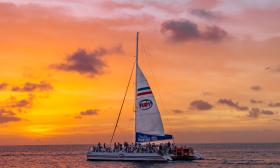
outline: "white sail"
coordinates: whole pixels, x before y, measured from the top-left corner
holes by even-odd
[[[164,130],[161,118],[155,99],[148,83],[143,73],[140,68],[137,68],[137,90],[136,109],[137,107],[136,114],[136,132],[140,132],[142,133],[156,135],[163,136],[164,134]]]
[[[140,142],[155,141],[161,140],[172,139],[172,135],[165,135],[163,125],[158,107],[155,99],[151,89],[146,78],[145,77],[139,66],[137,64],[136,69],[136,87],[137,85],[136,94],[136,121],[135,119],[136,125],[136,142]]]

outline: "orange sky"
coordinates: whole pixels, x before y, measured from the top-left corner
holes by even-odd
[[[175,142],[182,143],[247,142],[280,142],[280,97],[279,93],[280,71],[280,22],[278,21],[280,12],[280,2],[272,0],[245,0],[241,1],[219,0],[211,0],[141,1],[133,2],[122,0],[109,1],[59,0],[46,1],[42,0],[0,0],[0,60],[1,64],[0,99],[0,145],[27,144],[77,144],[103,142],[108,142],[111,136],[134,59],[135,51],[135,33],[140,30],[140,63],[149,81],[158,102],[166,132],[175,135]],[[116,136],[117,141],[133,141],[134,121],[133,109],[134,86],[131,84]]]

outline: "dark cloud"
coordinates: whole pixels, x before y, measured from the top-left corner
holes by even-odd
[[[114,53],[121,53],[123,52],[122,47],[121,45],[117,46],[117,47],[109,49],[103,48],[99,48],[93,51],[94,52],[89,52],[84,49],[79,49],[73,53],[67,56],[65,62],[63,63],[56,64],[50,65],[50,67],[57,70],[68,71],[74,71],[84,75],[86,75],[90,77],[93,77],[99,74],[102,74],[104,69],[106,66],[105,62],[101,59],[101,56]]]
[[[21,108],[19,109],[24,108],[31,108],[33,103],[33,100],[31,96],[29,99],[24,99],[17,101],[13,101],[11,105],[9,106],[12,108]]]
[[[265,70],[270,71],[268,72],[272,72],[279,73],[280,71],[280,65],[278,66],[271,67],[271,66],[265,68]]]
[[[257,108],[253,108],[249,110],[249,112],[248,117],[253,118],[257,118],[261,115],[273,115],[277,113],[269,110],[266,110]]]
[[[83,117],[81,116],[88,116],[97,115],[99,110],[97,109],[87,109],[89,110],[81,111],[78,116],[75,116],[76,119],[79,119]]]
[[[258,100],[252,99],[249,101],[253,104],[262,104],[264,102],[262,100]]]
[[[230,99],[229,99],[221,98],[223,99],[219,99],[218,102],[220,104],[227,105],[227,106],[235,109],[241,111],[245,111],[250,109],[246,106],[239,105],[239,104],[238,102],[234,102]]]
[[[5,90],[7,88],[8,84],[6,83],[0,83],[0,90]]]
[[[198,39],[200,35],[200,33],[196,24],[188,20],[174,21],[176,20],[170,20],[163,23],[162,22],[161,32],[163,33],[170,32],[171,34],[170,39],[176,42],[184,41],[188,41]]]
[[[174,42],[184,42],[196,40],[209,41],[214,42],[218,42],[224,39],[228,36],[228,33],[224,30],[220,28],[217,26],[208,26],[203,30],[199,29],[197,24],[191,21],[187,20],[170,20],[163,22],[161,26],[161,32],[164,34],[168,34],[169,41],[170,40]]]
[[[98,110],[96,109],[91,109],[84,111],[80,112],[80,115],[97,115],[98,113],[97,114]]]
[[[268,106],[271,107],[280,107],[280,102],[277,102],[273,103],[269,103]]]
[[[190,108],[198,110],[209,110],[213,108],[213,106],[209,103],[207,101],[199,100],[195,100],[190,103]]]
[[[184,111],[179,109],[173,109],[172,111],[176,114],[180,114],[184,113]]]
[[[246,106],[242,106],[238,104],[240,103],[234,102],[230,99],[219,99],[218,102],[219,104],[223,104],[233,108],[240,111],[246,111],[248,112],[247,116],[251,118],[257,118],[261,115],[273,115],[277,113],[278,112],[274,112],[270,110],[261,109],[257,108],[250,108]],[[252,98],[251,103],[257,104],[258,103],[264,103],[261,101],[253,100]]]
[[[249,112],[248,117],[253,118],[258,118],[260,114],[260,109],[256,108],[252,108]]]
[[[11,111],[6,110],[4,109],[0,109],[0,124],[7,123],[7,122],[11,122],[20,121],[21,119],[15,115],[16,114]]]
[[[208,96],[212,95],[212,93],[210,92],[205,91],[207,92],[202,92],[203,97],[204,96]]]
[[[220,28],[217,26],[207,26],[206,30],[203,33],[202,31],[201,38],[203,40],[215,42],[218,42],[223,40],[223,39],[227,37],[228,33],[224,30]]]
[[[39,91],[48,91],[53,90],[53,88],[51,84],[47,82],[43,81],[42,81],[38,83],[27,82],[22,85],[14,85],[14,86],[9,84],[12,87],[8,89],[16,92],[27,92],[28,96],[27,98],[20,98],[12,96],[8,99],[4,100],[0,102],[0,110],[1,114],[0,116],[1,120],[0,123],[2,123],[12,121],[19,121],[20,119],[14,112],[20,113],[25,112],[27,112],[28,109],[32,108],[35,97],[34,93],[32,92]],[[2,86],[8,86],[8,83]]]
[[[27,112],[25,111],[33,106],[33,95],[29,95],[29,97],[28,98],[20,99],[19,99],[15,97],[10,97],[9,99],[5,100],[4,101],[0,103],[1,104],[0,109],[4,110],[5,111],[22,112]]]
[[[12,91],[26,92],[41,91],[49,91],[53,90],[53,86],[49,83],[45,81],[42,81],[39,83],[26,82],[23,86],[16,86],[12,87]]]
[[[270,110],[262,110],[262,114],[268,115],[272,115],[277,113]]]
[[[255,91],[259,91],[262,90],[262,87],[258,85],[253,85],[255,86],[251,86],[250,89]]]
[[[192,9],[190,12],[192,15],[197,16],[201,18],[210,19],[216,19],[217,17],[213,12],[203,9]]]

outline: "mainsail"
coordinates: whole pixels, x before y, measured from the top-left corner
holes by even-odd
[[[158,107],[155,99],[151,89],[146,78],[145,77],[138,64],[138,53],[137,51],[136,58],[136,85],[135,114],[135,123],[136,137],[135,141],[138,142],[143,142],[156,141],[173,139],[172,135],[165,135],[163,125]],[[138,38],[138,33],[137,36]],[[137,47],[138,49],[138,44]]]

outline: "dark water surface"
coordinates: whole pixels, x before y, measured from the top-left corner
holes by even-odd
[[[3,168],[13,167],[44,168],[51,168],[55,167],[68,168],[76,167],[89,168],[95,168],[99,167],[106,168],[120,167],[129,168],[149,168],[147,167],[156,168],[199,168],[203,167],[208,168],[219,168],[223,167],[232,168],[275,168],[280,167],[280,143],[276,144],[193,144],[194,149],[203,155],[206,159],[201,161],[185,162],[163,163],[145,163],[123,162],[92,162],[86,161],[85,153],[89,150],[87,145],[56,145],[34,146],[0,146],[0,167]]]

